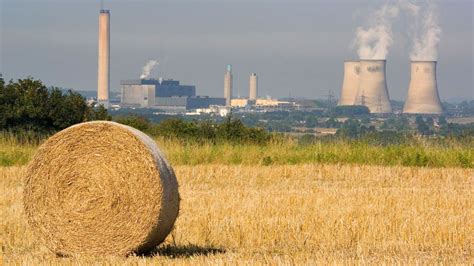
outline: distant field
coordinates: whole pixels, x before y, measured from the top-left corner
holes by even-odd
[[[469,168],[474,168],[474,141],[466,143],[432,143],[420,141],[416,144],[408,144],[381,146],[364,143],[359,141],[349,142],[321,142],[309,145],[300,145],[290,140],[278,143],[261,146],[257,145],[207,144],[185,144],[175,141],[156,139],[173,165],[192,165],[211,164],[234,165],[291,165],[316,163],[335,164],[354,164],[396,166],[456,167]],[[21,166],[26,164],[35,153],[38,145],[31,145],[19,144],[14,141],[0,138],[0,166]]]
[[[448,122],[452,123],[463,124],[469,124],[474,123],[474,116],[470,116],[472,117],[464,117],[454,118],[450,118],[449,117]]]
[[[171,263],[191,265],[200,264],[326,264],[381,263],[420,264],[460,264],[473,265],[474,261],[474,210],[474,169],[446,168],[433,169],[421,168],[336,165],[258,166],[224,165],[213,164],[198,166],[175,166],[179,181],[182,205],[175,230],[158,250],[146,257],[133,256],[128,258],[102,257],[60,258],[48,251],[31,233],[25,221],[22,204],[22,177],[25,167],[0,168],[1,242],[1,256],[6,264],[26,264],[30,265],[67,263],[82,264],[154,264]]]

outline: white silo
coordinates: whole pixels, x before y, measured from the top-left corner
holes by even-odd
[[[359,61],[354,61],[348,60],[344,62],[344,74],[343,81],[340,98],[338,104],[339,105],[354,105],[356,101],[356,98],[359,85],[360,63]]]
[[[411,77],[409,86],[407,99],[404,106],[403,113],[414,114],[441,114],[443,111],[437,87],[436,71],[437,61],[411,61]]]
[[[258,78],[256,73],[252,73],[250,76],[249,81],[249,100],[256,100],[257,98],[258,82]]]
[[[108,108],[109,102],[110,73],[110,14],[109,10],[100,9],[99,18],[99,36],[98,49],[98,86],[97,97],[98,103],[104,105],[104,107]]]
[[[390,101],[387,87],[385,71],[386,67],[386,60],[360,60],[360,69],[359,86],[356,99],[356,105],[363,105],[368,107],[371,113],[391,113],[392,109]]]
[[[233,89],[233,82],[232,65],[228,64],[230,65],[227,65],[227,70],[224,77],[224,97],[226,100],[226,106],[231,106],[232,93]]]

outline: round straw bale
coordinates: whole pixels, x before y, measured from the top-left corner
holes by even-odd
[[[78,124],[61,131],[50,138],[41,146],[28,167],[25,180],[24,205],[28,221],[33,230],[53,252],[63,255],[87,254],[92,255],[123,255],[146,252],[155,247],[163,241],[172,229],[179,210],[179,200],[178,185],[174,172],[152,139],[136,129],[113,122],[99,121]]]

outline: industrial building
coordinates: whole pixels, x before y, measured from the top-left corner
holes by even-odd
[[[437,87],[436,70],[437,61],[413,61],[411,64],[411,76],[409,86],[407,99],[404,106],[403,113],[412,114],[441,114],[443,111]]]
[[[359,86],[357,94],[355,105],[362,105],[368,107],[371,113],[378,113],[383,114],[388,113],[392,113],[392,109],[387,88],[386,75],[386,60],[360,60],[360,67]]]
[[[139,79],[137,80],[121,80],[121,106],[124,107],[149,108],[153,108],[166,110],[181,111],[200,108],[207,108],[211,105],[225,105],[225,98],[216,98],[204,96],[196,96],[196,90],[195,86],[189,85],[181,85],[179,81],[175,80],[151,79]]]
[[[359,87],[360,63],[359,61],[348,61],[350,60],[344,62],[344,73],[342,86],[341,93],[338,105],[342,106],[347,105],[354,105],[356,101],[357,94]]]
[[[176,111],[180,111],[197,109],[208,108],[214,105],[224,106],[225,102],[225,98],[215,98],[207,96],[194,96],[192,97],[159,97],[155,98],[155,108],[165,110]]]
[[[249,99],[243,98],[236,98],[231,100],[231,106],[234,107],[244,108],[250,105],[251,105]]]
[[[248,107],[250,106],[263,108],[268,107],[290,108],[297,107],[297,105],[295,102],[278,100],[279,99],[270,99],[262,98],[254,100],[247,99],[243,98],[236,98],[231,100],[231,106],[234,107],[243,108]]]
[[[98,57],[98,79],[97,96],[98,104],[102,104],[107,108],[109,107],[110,73],[110,11],[108,10],[101,9],[99,16]]]

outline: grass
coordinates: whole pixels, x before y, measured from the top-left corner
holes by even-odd
[[[141,264],[183,264],[187,265],[208,264],[382,264],[459,264],[473,265],[474,261],[473,215],[474,173],[473,169],[449,168],[428,168],[389,166],[325,165],[321,164],[277,165],[268,166],[207,164],[194,166],[186,165],[175,166],[182,200],[181,210],[175,229],[162,246],[147,256],[115,257],[85,257],[67,258],[57,257],[46,249],[31,233],[25,221],[22,204],[22,176],[26,167],[0,168],[0,205],[1,256],[7,264]]]
[[[416,143],[383,146],[379,145],[373,145],[359,141],[350,142],[344,141],[319,142],[309,145],[300,145],[294,141],[288,140],[267,145],[252,145],[210,144],[183,143],[176,140],[167,140],[159,137],[158,142],[167,155],[169,160],[175,165],[192,165],[211,164],[234,165],[289,165],[318,163],[333,164],[354,164],[392,166],[454,167],[474,168],[474,151],[471,144],[463,145],[458,143],[441,145],[420,141]],[[25,165],[30,159],[38,146],[34,144],[20,144],[10,138],[0,138],[0,166],[18,166]]]
[[[19,143],[13,138],[7,137],[0,135],[0,166],[4,166],[23,165],[27,164],[34,154],[36,152],[37,146],[36,144],[28,143]]]

